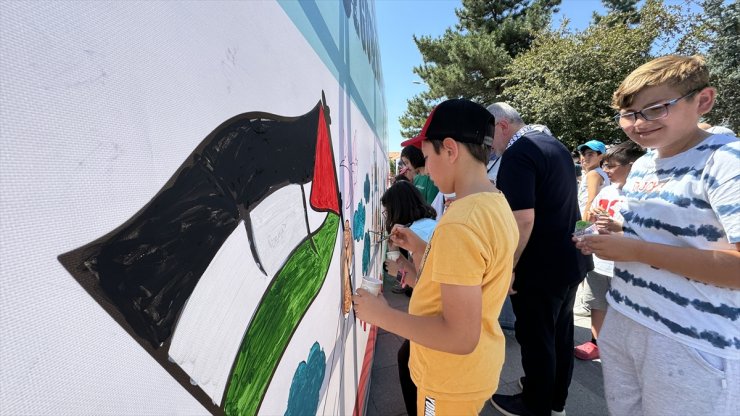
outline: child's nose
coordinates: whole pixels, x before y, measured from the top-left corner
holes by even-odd
[[[635,120],[633,124],[635,126],[637,126],[649,122],[640,114],[636,114],[635,116]]]

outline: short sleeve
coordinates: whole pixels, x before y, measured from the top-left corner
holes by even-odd
[[[708,162],[705,171],[704,179],[709,202],[727,236],[729,243],[734,244],[740,242],[740,141],[734,141],[718,148]]]
[[[532,155],[539,153],[539,150],[531,143],[529,139],[523,137],[503,153],[500,164],[496,185],[504,194],[512,210],[514,211],[526,209],[531,209],[535,207],[535,199],[537,167]]]
[[[465,286],[472,286],[481,285],[487,268],[489,256],[486,252],[484,243],[479,235],[466,225],[453,223],[438,226],[435,231],[431,248],[434,252],[432,258],[432,280],[438,283],[451,284]]]

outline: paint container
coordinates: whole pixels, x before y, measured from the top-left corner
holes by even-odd
[[[376,296],[380,294],[380,292],[382,285],[382,281],[369,276],[363,276],[362,281],[361,288],[372,294]]]
[[[400,251],[395,250],[393,251],[388,251],[386,255],[386,257],[388,260],[395,261],[400,257]]]
[[[592,223],[588,221],[580,221],[580,220],[576,222],[574,233],[573,231],[573,236],[577,238],[579,242],[582,241],[583,236],[590,235],[598,235],[599,233],[596,224]]]

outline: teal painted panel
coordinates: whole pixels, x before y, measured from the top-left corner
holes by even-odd
[[[353,0],[337,1],[311,1],[279,0],[277,1],[336,79],[340,85],[350,96],[353,102],[373,129],[383,148],[387,150],[387,130],[386,111],[381,63],[376,31],[374,2]],[[374,82],[368,82],[371,78]]]

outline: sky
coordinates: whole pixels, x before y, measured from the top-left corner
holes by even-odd
[[[413,67],[423,64],[421,56],[413,40],[412,35],[422,36],[427,35],[437,38],[442,35],[447,28],[453,27],[458,22],[454,10],[461,7],[461,0],[375,0],[376,19],[385,87],[388,127],[388,151],[400,151],[401,134],[398,119],[405,112],[408,99],[425,90],[425,85],[413,83],[421,81],[413,72]],[[604,9],[599,0],[563,0],[559,12],[553,18],[553,26],[558,27],[565,16],[569,19],[571,29],[581,30],[588,26],[593,10],[602,13]]]

